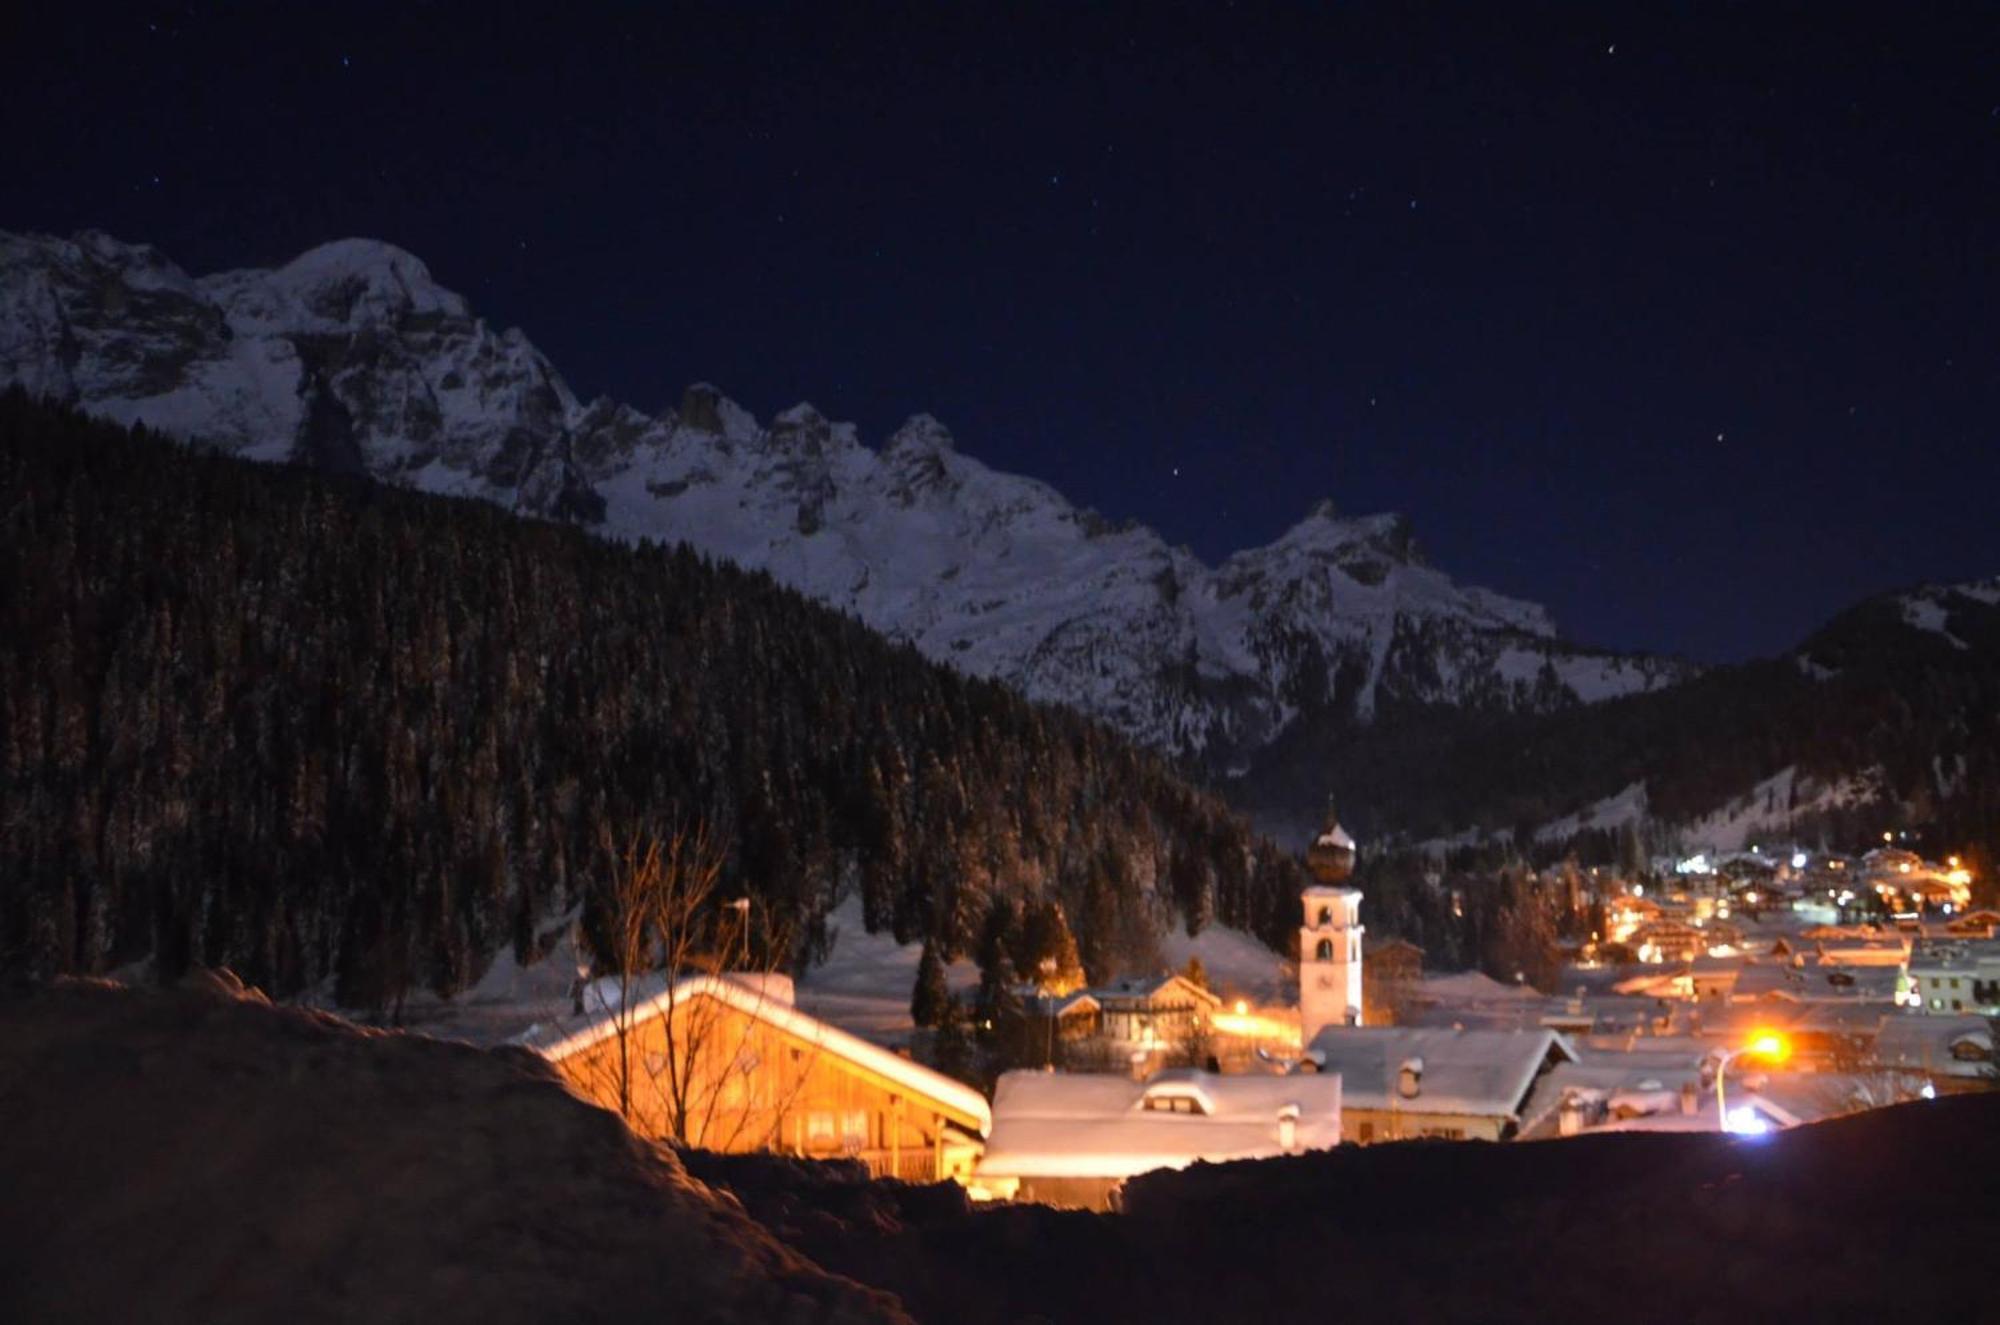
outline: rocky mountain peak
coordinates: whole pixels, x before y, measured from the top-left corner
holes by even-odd
[[[374,240],[344,239],[317,246],[274,271],[228,272],[204,281],[236,314],[277,325],[305,324],[317,330],[344,330],[391,325],[411,316],[470,318],[469,308],[461,297],[435,283],[426,264],[400,247]]]
[[[955,450],[954,438],[946,425],[929,413],[917,413],[908,417],[884,443],[882,453],[885,458],[911,453],[938,454],[949,453]]]
[[[0,379],[55,393],[101,415],[208,442],[255,460],[298,460],[585,525],[609,537],[677,540],[770,574],[945,662],[1097,715],[1144,742],[1234,766],[1308,714],[1365,723],[1381,703],[1524,709],[1589,701],[1669,684],[1687,668],[1613,657],[1560,642],[1541,607],[1456,582],[1421,560],[1407,521],[1394,514],[1346,517],[1328,500],[1274,542],[1209,567],[1139,523],[1108,524],[1036,480],[997,472],[960,451],[942,422],[914,414],[874,451],[806,403],[782,411],[767,428],[716,387],[699,381],[683,390],[678,410],[652,415],[608,399],[581,404],[522,332],[491,330],[415,256],[384,242],[348,239],[320,246],[273,270],[244,269],[191,280],[155,251],[90,233],[72,241],[0,234]]]
[[[678,422],[682,427],[720,437],[741,438],[753,437],[759,429],[753,415],[725,395],[718,387],[706,382],[689,384],[684,390],[678,412]]]

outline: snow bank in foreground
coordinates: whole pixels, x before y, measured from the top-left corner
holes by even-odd
[[[7,1126],[0,1129],[0,1234],[11,1319],[319,1322],[356,1321],[742,1320],[907,1321],[893,1298],[821,1272],[686,1173],[673,1153],[637,1142],[612,1115],[572,1095],[542,1061],[522,1052],[490,1052],[415,1035],[366,1033],[327,1015],[277,1008],[227,989],[142,993],[96,984],[0,998],[0,1070]]]

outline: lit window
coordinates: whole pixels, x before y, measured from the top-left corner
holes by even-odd
[[[812,1111],[807,1114],[806,1123],[806,1137],[809,1146],[830,1147],[835,1141],[835,1119],[833,1113],[822,1111]]]

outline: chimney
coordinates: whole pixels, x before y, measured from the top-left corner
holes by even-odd
[[[1684,1081],[1680,1089],[1680,1112],[1686,1116],[1693,1116],[1698,1110],[1699,1095],[1695,1083],[1691,1081]]]
[[[1577,1135],[1584,1127],[1584,1113],[1583,1102],[1572,1092],[1566,1092],[1562,1100],[1558,1117],[1559,1135],[1566,1137]]]
[[[1410,1057],[1401,1064],[1398,1075],[1398,1094],[1405,1099],[1414,1099],[1419,1096],[1421,1089],[1421,1078],[1424,1068],[1422,1057]]]
[[[1279,1108],[1277,1119],[1278,1139],[1281,1151],[1286,1154],[1296,1153],[1297,1147],[1296,1128],[1300,1110],[1298,1104],[1290,1103]]]

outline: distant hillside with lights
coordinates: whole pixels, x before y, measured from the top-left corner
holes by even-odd
[[[1845,611],[1785,656],[1719,668],[1666,690],[1540,715],[1417,713],[1370,729],[1288,735],[1233,796],[1278,827],[1309,819],[1324,788],[1334,791],[1345,819],[1383,844],[1420,845],[1440,856],[1462,847],[1551,860],[1575,851],[1585,863],[1616,863],[1672,851],[1739,850],[1761,839],[1848,850],[1892,829],[1928,848],[1985,855],[2000,847],[2000,578],[1886,594]]]

